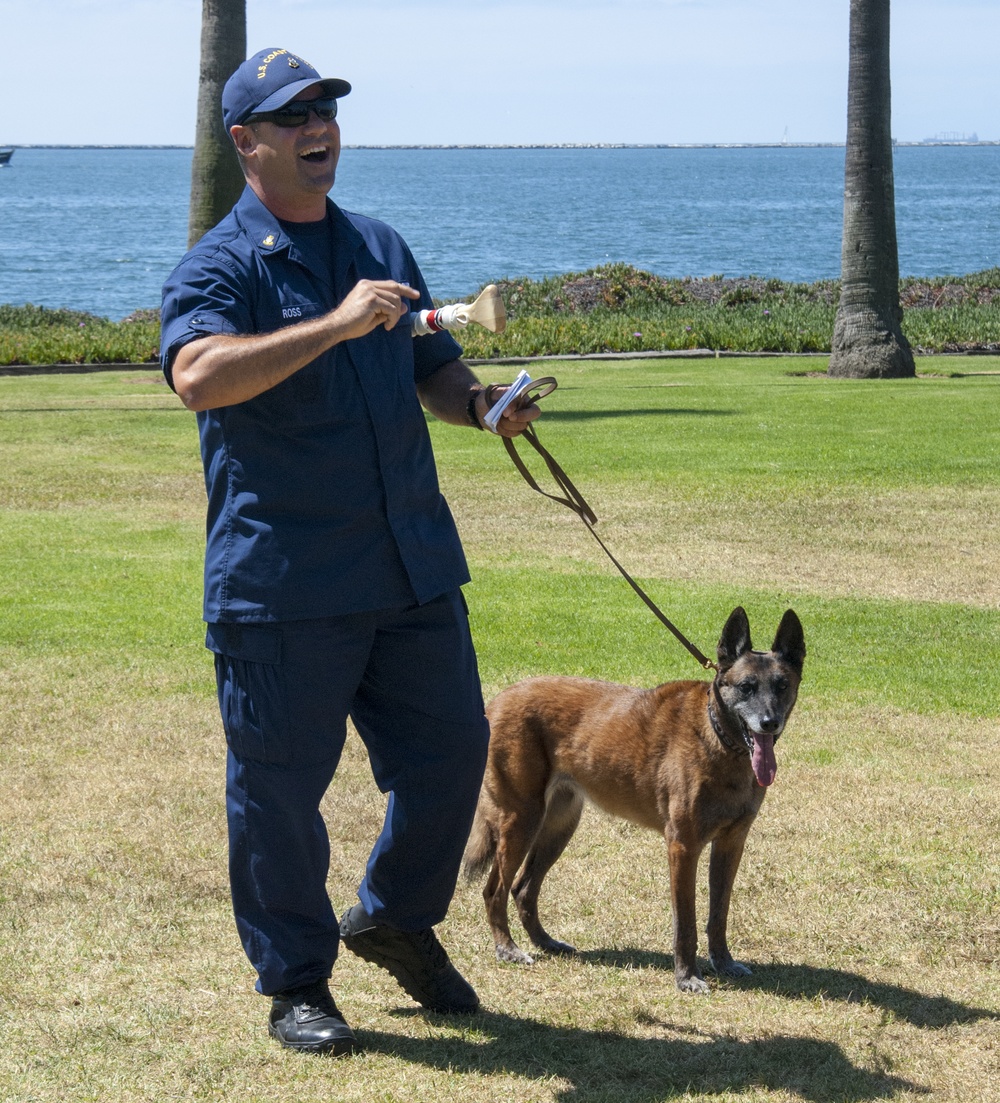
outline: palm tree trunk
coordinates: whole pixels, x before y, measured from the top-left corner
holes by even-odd
[[[246,0],[203,0],[202,15],[199,82],[195,143],[192,167],[188,237],[189,247],[228,213],[242,191],[245,183],[231,139],[222,124],[221,95],[226,81],[246,57]]]
[[[828,371],[830,375],[863,378],[913,377],[916,373],[912,350],[901,330],[902,311],[899,302],[899,269],[895,219],[890,84],[890,0],[850,0],[850,35],[847,142],[846,147],[841,293],[836,317]]]

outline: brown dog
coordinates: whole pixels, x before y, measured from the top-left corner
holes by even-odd
[[[608,812],[663,833],[668,847],[674,927],[675,980],[681,991],[707,992],[698,967],[695,903],[697,865],[703,848],[710,842],[708,946],[711,964],[718,974],[745,976],[751,971],[732,957],[725,938],[731,894],[747,835],[777,770],[773,747],[795,703],[805,656],[803,628],[792,609],[785,612],[770,652],[753,651],[746,613],[739,607],[729,616],[718,645],[718,669],[714,682],[674,681],[648,690],[572,677],[537,677],[519,683],[498,694],[487,710],[491,726],[489,760],[464,865],[470,879],[491,870],[483,894],[499,960],[532,963],[511,938],[507,912],[508,897],[512,890],[522,924],[535,946],[552,953],[573,953],[574,948],[549,936],[539,922],[537,904],[543,878],[564,850],[579,822],[586,797]]]

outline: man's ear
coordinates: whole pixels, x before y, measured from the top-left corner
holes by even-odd
[[[230,128],[229,132],[237,150],[242,156],[247,156],[254,151],[256,144],[256,136],[252,128],[246,125],[236,124]]]

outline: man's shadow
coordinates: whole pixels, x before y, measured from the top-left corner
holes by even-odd
[[[903,1090],[926,1095],[929,1089],[890,1074],[886,1069],[856,1066],[835,1043],[810,1037],[780,1035],[743,1041],[645,1016],[642,1024],[662,1028],[665,1037],[637,1039],[616,1032],[556,1026],[514,1015],[483,1011],[463,1023],[466,1028],[461,1037],[443,1036],[419,1039],[381,1032],[357,1031],[364,1049],[440,1070],[483,1075],[507,1074],[537,1080],[554,1078],[569,1083],[556,1097],[565,1103],[596,1103],[614,1098],[615,1103],[652,1103],[693,1090],[705,1094],[735,1094],[753,1089],[780,1090],[820,1103],[846,1103],[890,1099]],[[933,1030],[980,1019],[1000,1019],[999,1013],[889,984],[870,981],[857,973],[780,964],[755,966],[751,977],[728,983],[794,1000],[829,999],[873,1005],[916,1026]],[[581,960],[623,969],[660,969],[672,976],[672,955],[627,948],[581,953]],[[400,1015],[422,1014],[407,1010]]]

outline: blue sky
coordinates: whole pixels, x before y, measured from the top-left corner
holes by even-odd
[[[248,0],[248,51],[278,45],[302,54],[326,75],[346,77],[355,87],[341,111],[344,144],[577,143],[843,141],[845,131],[849,0],[533,0],[529,3],[475,0],[429,2],[308,0]],[[201,0],[0,0],[0,29],[5,63],[0,85],[0,144],[192,144],[194,128]],[[893,129],[897,140],[918,140],[947,131],[1000,140],[1000,69],[995,60],[1000,34],[1000,0],[893,0]]]

